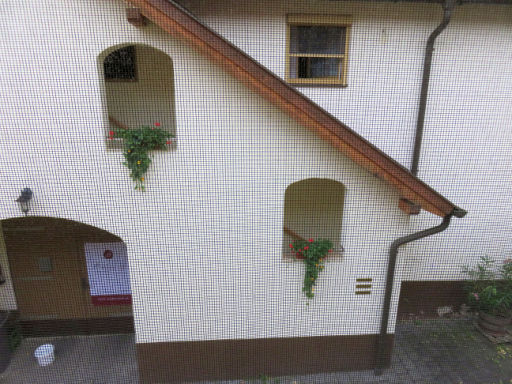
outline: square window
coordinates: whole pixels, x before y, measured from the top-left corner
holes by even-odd
[[[346,85],[346,81],[348,57],[348,47],[350,28],[350,20],[347,16],[315,15],[287,15],[287,49],[286,80],[293,84]]]

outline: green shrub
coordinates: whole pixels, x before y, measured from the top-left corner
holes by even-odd
[[[508,259],[498,265],[496,261],[487,256],[482,258],[476,266],[471,268],[466,266],[462,269],[470,278],[466,285],[468,303],[473,309],[494,315],[500,315],[505,316],[509,315],[512,308],[512,259]]]

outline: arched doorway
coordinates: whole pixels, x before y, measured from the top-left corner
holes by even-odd
[[[133,317],[126,246],[119,237],[101,229],[81,223],[63,219],[44,217],[26,217],[2,220],[2,226],[10,272],[16,298],[18,320],[24,334],[32,336],[74,334],[127,333],[133,331]]]

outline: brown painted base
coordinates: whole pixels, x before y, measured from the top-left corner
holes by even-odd
[[[439,307],[451,306],[455,312],[459,310],[461,305],[466,301],[466,294],[464,290],[465,281],[405,281],[401,283],[401,288],[398,311],[398,319],[410,319],[411,317],[428,318],[438,318],[439,315],[437,311]]]
[[[273,376],[354,370],[372,369],[375,365],[375,354],[377,335],[349,335],[341,336],[228,340],[181,342],[137,343],[137,353],[140,379],[144,383],[175,383],[187,381],[210,380],[245,379],[253,378],[263,374]],[[388,335],[385,357],[387,367],[390,363],[394,335]]]
[[[134,333],[133,317],[116,317],[114,318],[82,319],[48,320],[18,321],[24,337],[62,336],[73,335],[108,334],[115,333]]]

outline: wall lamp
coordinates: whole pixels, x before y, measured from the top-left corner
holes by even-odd
[[[33,194],[32,190],[29,188],[24,188],[21,192],[20,196],[16,199],[20,206],[21,211],[27,216],[28,212],[30,208],[30,204],[29,203],[32,198]]]

